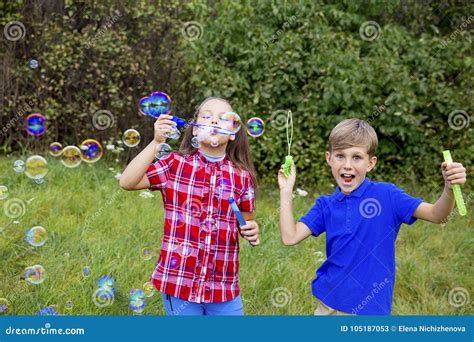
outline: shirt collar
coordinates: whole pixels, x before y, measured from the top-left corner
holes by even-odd
[[[336,198],[340,201],[347,197],[361,197],[371,182],[369,178],[367,177],[366,177],[356,190],[355,190],[349,195],[342,193],[339,186],[337,186],[335,194]]]
[[[226,153],[224,159],[219,161],[213,162],[208,160],[197,148],[195,154],[200,161],[206,165],[213,165],[220,166],[226,163],[228,159],[227,155]]]

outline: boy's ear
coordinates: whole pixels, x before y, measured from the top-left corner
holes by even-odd
[[[373,157],[369,157],[369,163],[367,168],[367,172],[370,172],[375,166],[377,162],[377,157],[375,156],[371,156]]]
[[[325,155],[327,163],[331,168],[330,158],[331,156],[331,153],[328,151],[326,151]]]

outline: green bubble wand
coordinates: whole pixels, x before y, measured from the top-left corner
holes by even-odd
[[[286,126],[286,133],[288,148],[288,154],[285,158],[285,162],[283,166],[283,170],[284,176],[288,178],[291,172],[291,166],[293,162],[293,159],[291,155],[291,147],[293,136],[293,125],[292,112],[289,110],[288,112]]]
[[[453,184],[452,187],[453,192],[456,204],[456,205],[461,216],[465,216],[467,214],[467,210],[463,198],[460,185],[458,184]],[[444,159],[447,164],[449,164],[453,163],[452,157],[450,151],[446,149],[443,153]]]

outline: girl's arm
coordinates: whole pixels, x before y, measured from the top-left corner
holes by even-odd
[[[156,149],[159,144],[166,142],[166,133],[171,131],[171,126],[175,126],[177,124],[171,120],[172,116],[166,115],[161,115],[156,121],[154,125],[154,140],[132,160],[121,175],[119,185],[126,190],[133,190],[146,189],[150,187],[150,184],[146,174],[147,169],[154,159],[156,153]]]

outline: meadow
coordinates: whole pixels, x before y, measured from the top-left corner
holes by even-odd
[[[8,301],[7,315],[33,315],[46,306],[55,306],[59,314],[74,315],[130,315],[135,314],[127,307],[130,289],[141,289],[152,273],[160,248],[163,225],[163,209],[160,192],[129,192],[121,189],[115,176],[125,168],[121,161],[107,158],[93,165],[83,164],[73,170],[65,167],[56,159],[47,156],[49,171],[42,184],[37,184],[23,174],[13,171],[13,162],[21,156],[8,155],[0,158],[0,185],[8,186],[8,198],[1,200],[0,227],[0,249],[2,264],[0,268],[0,297]],[[412,226],[402,226],[397,242],[397,277],[392,315],[469,315],[474,313],[470,298],[473,287],[473,238],[472,201],[468,201],[468,216],[462,217],[455,214],[444,226],[419,221]],[[240,269],[239,276],[246,315],[311,315],[317,303],[311,294],[311,283],[316,269],[325,258],[325,236],[309,238],[298,246],[286,247],[281,244],[278,223],[278,192],[275,178],[275,184],[262,184],[258,193],[256,217],[261,229],[261,245],[253,249],[241,239]],[[106,306],[97,305],[94,295],[98,278],[109,274],[115,279],[117,291],[113,301]],[[294,195],[295,218],[301,217],[312,205],[320,192],[306,188],[297,182],[297,186],[307,191],[308,196]],[[48,239],[42,247],[34,247],[25,242],[25,232],[36,224],[47,229]],[[24,267],[38,264],[43,265],[48,275],[42,284],[35,285],[24,281]],[[164,315],[161,297],[156,291],[148,300],[142,315]],[[420,189],[406,184],[398,184],[413,194],[431,202],[437,194],[432,189]],[[153,251],[150,258],[143,258],[143,248]],[[85,276],[82,269],[87,266],[91,275]]]

